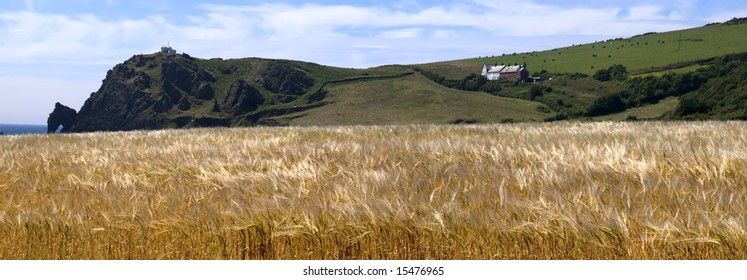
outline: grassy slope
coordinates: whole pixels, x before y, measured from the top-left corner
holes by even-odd
[[[272,94],[261,86],[258,80],[264,70],[272,60],[257,58],[245,58],[243,59],[217,60],[218,59],[206,60],[197,60],[198,65],[216,76],[219,80],[214,87],[218,98],[222,98],[224,93],[228,90],[232,82],[239,79],[243,79],[257,88],[270,100],[272,100]],[[308,91],[314,91],[320,87],[325,81],[346,78],[346,77],[366,75],[384,75],[401,73],[407,71],[402,69],[394,68],[362,69],[357,69],[334,67],[305,62],[284,60],[298,69],[303,71],[314,80],[314,84]],[[297,105],[305,102],[305,99],[299,99],[291,103],[268,107],[281,107]],[[219,72],[221,67],[231,67],[236,70],[227,76]]]
[[[645,77],[649,76],[660,77],[664,75],[669,73],[678,74],[682,74],[694,72],[699,69],[707,67],[706,65],[702,64],[692,64],[694,65],[685,66],[672,69],[663,69],[659,71],[654,71],[637,73],[635,74],[629,75],[629,78]]]
[[[675,110],[680,100],[676,97],[669,97],[662,100],[658,103],[639,107],[631,108],[623,112],[591,118],[592,120],[603,121],[609,120],[614,121],[624,120],[630,117],[634,117],[638,119],[655,119]]]
[[[538,83],[540,85],[551,88],[549,92],[545,91],[542,96],[534,98],[536,101],[551,105],[553,109],[562,111],[567,114],[572,114],[572,112],[585,112],[591,105],[597,97],[613,92],[617,92],[625,88],[619,82],[601,82],[589,77],[581,78],[573,80],[566,76],[557,76],[552,79]],[[502,93],[512,97],[524,95],[528,95],[532,84],[521,84],[515,87],[506,87],[502,89]],[[564,104],[561,106],[554,106],[557,104]]]
[[[747,57],[743,56],[740,60],[728,62],[721,70],[720,76],[714,78],[710,80],[698,90],[684,95],[681,99],[685,108],[691,108],[684,111],[691,111],[694,104],[690,101],[695,101],[697,105],[694,107],[703,106],[709,108],[698,113],[690,112],[691,116],[685,116],[686,119],[699,119],[703,118],[726,119],[739,119],[743,120],[747,119],[747,61]]]
[[[473,119],[479,122],[496,122],[508,120],[523,121],[540,121],[553,115],[548,113],[541,113],[536,110],[540,103],[516,99],[497,97],[484,93],[459,91],[440,86],[417,73],[403,78],[366,81],[332,85],[327,88],[329,92],[327,99],[331,104],[282,118],[294,125],[385,124],[448,123],[459,119]]]
[[[747,51],[747,24],[733,25],[718,24],[690,29],[638,36],[627,39],[593,43],[572,46],[537,52],[514,54],[493,57],[477,58],[454,61],[441,62],[419,65],[424,69],[440,74],[452,79],[460,79],[471,73],[478,73],[482,68],[482,64],[505,63],[503,64],[526,63],[530,73],[544,69],[554,73],[573,73],[577,72],[591,74],[599,69],[606,68],[614,64],[623,64],[631,71],[643,71],[685,61],[692,61],[710,58],[727,54]]]
[[[263,88],[259,79],[265,69],[273,60],[257,58],[227,59],[204,59],[194,58],[194,62],[200,69],[208,72],[216,78],[216,82],[211,84],[215,92],[215,99],[220,103],[232,84],[238,80],[243,80],[255,87],[265,96],[266,101],[259,111],[297,106],[309,103],[305,96],[291,102],[285,103],[278,102],[276,95]],[[373,69],[357,69],[334,67],[305,62],[285,60],[292,66],[303,71],[314,80],[314,84],[306,93],[314,92],[326,81],[358,76],[373,75],[388,75],[406,72],[411,70],[400,67],[380,67]],[[181,64],[189,64],[188,59],[183,56],[169,56],[159,53],[147,55],[148,63],[139,66],[133,61],[126,61],[127,66],[137,71],[147,73],[154,81],[150,89],[146,90],[156,100],[160,99],[162,83],[162,66],[167,60],[175,61]],[[222,118],[230,118],[228,114],[220,112],[212,112],[213,100],[204,100],[192,99],[192,108],[187,111],[181,111],[175,106],[166,114],[154,116],[164,118],[176,118],[186,116],[197,118],[203,117]]]

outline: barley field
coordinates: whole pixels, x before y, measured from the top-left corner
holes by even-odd
[[[0,259],[747,259],[747,122],[707,122],[571,123],[450,126],[400,126],[204,129],[56,135],[3,136],[0,142]]]

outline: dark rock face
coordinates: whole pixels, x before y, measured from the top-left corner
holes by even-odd
[[[224,97],[220,105],[220,109],[225,112],[235,116],[250,112],[254,110],[264,103],[265,99],[258,89],[250,85],[243,80],[240,80],[232,84],[230,88]]]
[[[200,70],[193,60],[189,59],[183,60],[171,60],[166,62],[162,65],[163,89],[171,96],[173,100],[180,100],[173,95],[179,95],[183,93],[187,95],[201,99],[207,100],[214,97],[214,92],[209,83],[216,81],[216,78],[211,74],[203,70]]]
[[[168,61],[162,65],[162,69],[161,73],[163,77],[164,83],[164,89],[169,85],[170,90],[180,90],[184,92],[190,92],[192,88],[192,83],[195,75],[194,74],[195,70],[184,66],[181,64],[174,61]]]
[[[214,90],[210,84],[206,83],[201,83],[195,95],[196,98],[204,100],[209,100],[214,98],[215,96]]]
[[[188,111],[193,108],[194,103],[193,99],[209,100],[215,98],[215,93],[210,83],[215,82],[216,78],[211,74],[199,68],[192,58],[184,56],[173,55],[160,58],[155,57],[135,56],[129,60],[116,66],[108,72],[99,90],[91,95],[80,110],[79,117],[74,126],[73,131],[96,131],[154,129],[167,126],[166,120],[154,117],[154,114],[166,114],[172,110]],[[161,77],[160,81],[155,81],[143,68],[152,69],[157,66],[159,62],[161,67],[160,71]],[[152,88],[155,83],[161,83],[160,88]]]
[[[47,133],[54,133],[58,129],[61,124],[62,128],[61,132],[70,132],[74,123],[75,123],[77,114],[76,110],[63,105],[61,103],[57,102],[53,111],[49,116],[47,122]]]
[[[139,115],[156,102],[147,91],[151,83],[151,78],[145,73],[136,71],[123,64],[119,64],[109,71],[99,90],[91,94],[84,104],[72,130],[77,132],[92,131],[100,131],[146,129],[156,127],[155,122],[149,118]]]
[[[287,113],[287,109],[278,109],[265,112],[259,108],[265,105],[292,102],[308,92],[314,82],[300,66],[288,61],[234,61],[222,63],[195,59],[185,55],[172,55],[154,54],[150,55],[136,55],[108,71],[99,89],[92,93],[78,112],[56,108],[50,116],[47,128],[53,132],[59,125],[63,125],[63,132],[113,131],[192,127],[246,125],[260,125],[260,120],[279,114]],[[316,93],[313,99],[324,98],[324,94]],[[256,72],[253,67],[266,67]]]
[[[187,97],[183,97],[179,103],[179,107],[178,108],[183,111],[188,111],[190,108],[191,110],[192,105]]]
[[[296,96],[303,95],[315,82],[303,72],[294,68],[288,63],[276,61],[267,66],[261,77],[261,83],[264,88],[276,94],[289,95],[294,95]]]
[[[212,109],[212,112],[219,113],[217,112],[221,112],[220,106],[219,105],[217,101],[217,99],[212,100],[214,101]]]

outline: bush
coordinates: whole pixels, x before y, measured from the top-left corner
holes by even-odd
[[[544,105],[539,105],[536,107],[536,111],[543,113],[549,113],[552,111],[549,108]]]
[[[535,101],[534,100],[538,97],[543,96],[543,92],[544,90],[542,86],[538,85],[533,85],[530,87],[529,94],[529,100]]]
[[[601,69],[599,70],[592,75],[593,79],[600,81],[609,81],[610,79],[610,75],[609,70],[605,69]]]
[[[547,118],[543,121],[547,122],[551,122],[565,120],[569,119],[569,115],[564,112],[560,112],[555,115],[555,116],[548,118]]]
[[[599,81],[608,81],[612,80],[623,81],[627,79],[628,72],[625,66],[619,64],[615,64],[606,69],[601,69],[596,72],[592,77]]]
[[[592,105],[588,108],[586,115],[589,116],[596,116],[603,115],[620,112],[625,110],[626,106],[621,97],[619,93],[615,93],[602,96],[596,99]]]
[[[675,114],[679,116],[685,116],[700,113],[708,113],[711,108],[707,103],[701,100],[694,98],[683,97],[678,105],[676,111],[675,109]]]

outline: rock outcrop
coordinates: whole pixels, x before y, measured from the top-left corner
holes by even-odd
[[[49,116],[47,122],[47,133],[55,133],[60,126],[62,126],[61,132],[65,133],[72,131],[73,124],[75,123],[77,114],[76,110],[73,109],[61,104],[62,103],[57,102],[53,111]]]
[[[200,69],[192,58],[178,55],[153,55],[145,56],[139,55],[116,66],[108,72],[99,90],[91,95],[79,112],[80,116],[74,127],[74,131],[104,131],[150,129],[165,128],[174,123],[180,124],[184,121],[171,122],[168,116],[172,110],[181,111],[187,111],[191,110],[196,99],[211,99],[215,96],[210,83],[217,81],[210,73]],[[153,76],[160,77],[154,80]]]
[[[260,79],[262,87],[273,93],[277,94],[279,101],[283,103],[290,102],[298,98],[298,96],[305,94],[310,87],[314,84],[314,81],[303,72],[293,67],[288,63],[284,62],[274,62],[267,66]]]
[[[139,114],[145,111],[157,101],[147,91],[151,82],[151,78],[147,73],[139,72],[125,64],[119,64],[109,71],[99,90],[91,94],[82,107],[73,129],[75,131],[101,131],[147,129],[158,127],[154,121]]]
[[[112,131],[212,126],[241,126],[265,124],[260,118],[269,118],[285,111],[283,106],[294,108],[294,104],[283,105],[315,92],[311,89],[315,81],[293,62],[286,61],[255,59],[224,60],[220,59],[202,60],[183,55],[158,53],[147,55],[136,55],[109,70],[99,89],[93,92],[76,115],[74,110],[64,118],[64,132]],[[62,123],[56,118],[64,112],[57,109],[50,116],[49,130],[53,131]],[[315,94],[310,100],[319,101]]]
[[[260,106],[265,100],[259,90],[250,85],[243,80],[240,80],[232,84],[224,97],[220,107],[221,110],[234,116],[237,116],[254,110]]]

